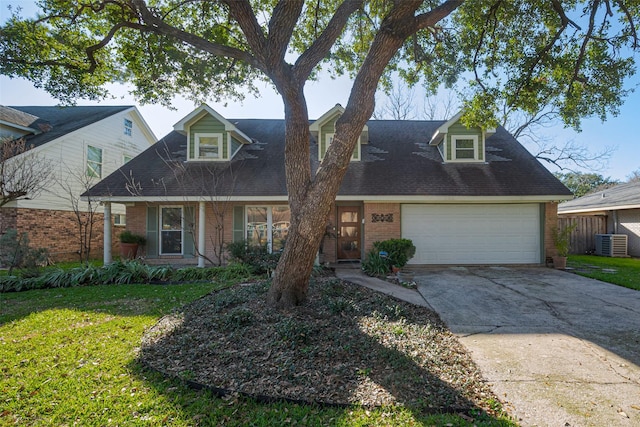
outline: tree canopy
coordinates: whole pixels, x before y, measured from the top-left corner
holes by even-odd
[[[462,78],[468,86],[467,107],[475,107],[477,115],[498,115],[497,105],[525,113],[538,111],[538,105],[552,105],[567,124],[578,128],[582,116],[615,114],[625,95],[624,80],[635,71],[633,54],[639,50],[637,28],[640,23],[638,0],[565,1],[426,1],[356,0],[294,1],[256,0],[252,1],[114,0],[40,0],[41,14],[35,18],[22,18],[17,9],[0,31],[0,69],[4,75],[26,77],[65,103],[80,98],[94,99],[106,95],[103,84],[115,81],[133,82],[136,94],[142,102],[161,102],[169,106],[174,95],[183,94],[195,100],[237,98],[257,93],[256,80],[268,80],[278,86],[274,65],[286,65],[300,83],[314,77],[319,69],[355,77],[370,54],[376,36],[393,14],[404,9],[411,11],[412,25],[405,29],[404,42],[386,64],[381,83],[390,86],[389,73],[397,72],[412,84],[421,81],[434,91],[440,84],[450,85]]]
[[[575,197],[580,197],[592,192],[603,190],[619,183],[619,182],[608,177],[604,178],[601,174],[592,173],[568,172],[566,173],[556,173],[555,176],[568,188],[573,192]]]
[[[16,12],[0,30],[0,72],[9,76],[23,76],[67,103],[80,97],[97,99],[105,95],[104,83],[131,81],[141,102],[160,102],[169,106],[174,95],[180,93],[195,100],[237,98],[257,92],[256,81],[270,81],[283,98],[286,127],[285,165],[292,220],[290,236],[275,274],[270,300],[277,305],[295,304],[305,300],[308,278],[329,212],[359,134],[373,112],[375,92],[380,85],[389,87],[391,74],[396,73],[410,83],[420,82],[431,90],[461,81],[467,86],[464,107],[466,124],[496,125],[499,104],[524,113],[540,110],[540,105],[553,105],[561,120],[578,129],[583,116],[616,114],[628,91],[623,82],[635,72],[635,55],[640,49],[637,30],[640,23],[640,0],[552,0],[538,1],[516,0],[223,0],[39,0],[41,12],[36,18],[23,18]],[[322,70],[353,77],[353,86],[344,112],[336,125],[336,135],[317,172],[312,174],[309,156],[309,131],[304,85]]]

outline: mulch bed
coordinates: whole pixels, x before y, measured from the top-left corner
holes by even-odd
[[[424,413],[469,411],[479,408],[489,410],[490,403],[497,400],[467,353],[434,312],[334,278],[312,279],[307,304],[284,312],[274,310],[265,304],[268,283],[248,283],[212,293],[161,319],[143,338],[139,359],[146,365],[170,375],[215,389],[280,399],[342,405],[349,404],[368,406],[403,405]]]

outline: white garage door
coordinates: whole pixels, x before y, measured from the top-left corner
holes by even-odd
[[[518,264],[539,263],[541,258],[540,239],[541,228],[540,223],[540,210],[537,204],[436,205],[404,204],[402,208],[402,236],[413,241],[416,248],[416,255],[408,263],[413,264]]]

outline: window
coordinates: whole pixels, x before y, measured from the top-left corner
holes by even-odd
[[[130,120],[125,118],[124,121],[124,135],[131,137],[132,135],[133,126],[133,122]]]
[[[326,144],[320,147],[321,151],[320,160],[322,160],[333,140],[335,134],[331,133],[330,134],[326,134],[325,137]],[[355,148],[351,158],[352,161],[357,160],[359,159],[360,155],[360,140],[358,140],[358,141]]]
[[[87,176],[97,178],[101,178],[102,174],[102,149],[91,146],[88,146],[87,149],[87,171],[86,169]]]
[[[123,164],[125,164],[132,160],[133,156],[127,155],[125,155],[127,154],[123,155]]]
[[[222,134],[209,134],[201,133],[203,134],[195,133],[195,148],[194,153],[195,159],[202,160],[220,159],[225,157],[222,148]]]
[[[452,144],[453,160],[477,160],[477,154],[478,136],[451,136]]]
[[[114,217],[114,225],[119,226],[125,226],[126,224],[126,215],[124,214],[115,214]]]
[[[291,214],[288,206],[266,206],[262,207],[247,207],[246,236],[247,243],[252,246],[266,246],[270,252],[276,252],[282,250],[289,232]]]
[[[183,207],[161,207],[160,214],[160,254],[167,255],[181,255],[183,251]]]

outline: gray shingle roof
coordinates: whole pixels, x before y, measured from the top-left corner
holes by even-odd
[[[547,195],[570,196],[570,192],[505,130],[501,128],[486,141],[487,163],[443,163],[437,148],[428,144],[430,138],[443,121],[369,121],[369,143],[362,145],[362,161],[351,163],[339,192],[340,195],[365,196],[540,196]],[[231,162],[186,162],[186,136],[172,132],[90,190],[92,195],[123,197],[134,195],[153,197],[184,196],[283,196],[287,195],[284,168],[284,120],[243,119],[229,121],[254,140],[253,144],[243,146]],[[312,167],[318,167],[318,148],[316,141],[311,141]]]
[[[20,111],[10,107],[0,105],[0,120],[9,123],[17,125],[21,127],[29,127],[39,118],[31,114]]]
[[[35,116],[36,120],[26,125],[26,126],[42,132],[38,134],[29,136],[26,139],[29,145],[39,146],[79,129],[99,121],[127,109],[132,108],[132,106],[70,106],[66,107],[52,106],[12,106],[10,108],[29,115]]]
[[[627,183],[619,184],[608,189],[596,192],[559,204],[558,209],[559,213],[581,212],[610,210],[614,210],[623,207],[629,208],[636,207],[640,207],[640,181]]]

